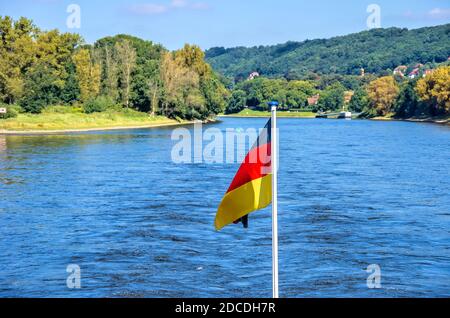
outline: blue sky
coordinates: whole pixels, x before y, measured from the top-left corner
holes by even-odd
[[[368,5],[374,3],[381,7],[381,27],[395,26],[413,28],[450,23],[450,0],[347,0],[343,1],[325,0],[157,0],[18,0],[0,0],[0,15],[9,15],[14,17],[25,16],[34,20],[35,24],[44,29],[57,28],[61,30],[80,33],[87,42],[91,43],[104,36],[125,33],[163,44],[170,49],[180,48],[184,43],[195,43],[205,49],[215,46],[229,47],[262,45],[283,43],[289,40],[300,41],[307,39],[324,38],[356,32],[367,29],[366,21],[369,14],[366,11]],[[73,3],[81,7],[81,29],[68,29],[66,22],[68,16],[67,7]]]

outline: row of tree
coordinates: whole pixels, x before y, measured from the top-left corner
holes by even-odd
[[[412,80],[400,80],[392,76],[381,77],[373,81],[366,87],[360,88],[355,94],[350,102],[350,110],[354,109],[363,111],[366,116],[385,116],[392,113],[395,117],[406,118],[417,116],[437,116],[450,115],[450,66],[443,66],[437,68],[431,73],[421,78]]]
[[[326,76],[312,80],[295,80],[289,81],[285,79],[271,79],[260,77],[242,82],[236,84],[234,88],[226,110],[227,113],[237,113],[247,107],[263,110],[269,101],[276,100],[280,103],[281,110],[296,110],[325,111],[342,110],[347,100],[348,93],[357,88],[369,83],[368,79],[374,77],[369,77],[363,78],[355,76],[346,76],[336,75],[334,76]],[[311,103],[310,99],[311,97],[316,97]]]
[[[261,77],[236,84],[226,109],[226,113],[238,113],[246,107],[261,109],[266,109],[267,101],[276,100],[280,103],[282,109],[289,110],[338,111],[345,109],[362,114],[366,116],[384,116],[391,114],[402,118],[425,115],[436,116],[450,114],[450,68],[449,63],[443,63],[443,65],[424,77],[412,80],[398,76],[383,76],[378,78],[370,74],[363,77],[338,75],[332,76],[326,76],[313,80],[302,80],[270,79]],[[313,98],[314,96],[318,96],[318,102]]]
[[[233,91],[226,110],[227,113],[235,113],[243,110],[246,106],[256,108],[260,107],[264,108],[268,101],[278,100],[282,108],[287,109],[298,109],[308,107],[308,98],[318,92],[315,84],[309,81],[288,81],[284,79],[269,79],[260,77],[253,80],[245,81],[237,84]]]
[[[89,111],[101,111],[111,107],[119,106],[174,118],[191,119],[205,119],[223,111],[229,94],[221,80],[204,60],[204,53],[199,47],[187,45],[182,49],[171,53],[160,45],[134,37],[125,35],[104,38],[91,45],[85,45],[79,35],[54,31],[40,31],[29,19],[21,18],[16,21],[9,17],[0,17],[0,102],[10,104],[19,104],[26,112],[39,113],[47,106],[59,104],[66,105],[95,105]]]

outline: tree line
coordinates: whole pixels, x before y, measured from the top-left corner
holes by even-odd
[[[417,116],[433,116],[450,115],[450,62],[445,62],[428,73],[413,79],[403,76],[397,76],[391,75],[378,77],[372,74],[361,76],[327,75],[313,80],[300,80],[272,79],[260,77],[235,84],[225,113],[237,113],[248,107],[266,111],[268,102],[274,100],[278,101],[282,110],[297,111],[306,110],[316,112],[324,112],[348,110],[357,113],[361,113],[365,117],[385,116],[390,115],[401,118],[407,118]],[[316,98],[311,101],[311,96]]]
[[[133,109],[151,114],[181,119],[206,119],[222,112],[235,113],[247,107],[265,109],[266,103],[272,100],[279,100],[282,110],[332,111],[346,109],[369,116],[394,114],[400,117],[407,117],[423,115],[444,115],[449,113],[449,62],[437,63],[450,52],[448,37],[442,44],[442,36],[450,32],[449,25],[408,31],[401,29],[374,30],[328,40],[307,41],[301,44],[290,44],[273,48],[267,56],[258,61],[266,63],[273,54],[295,56],[297,51],[314,43],[316,54],[327,54],[328,50],[338,47],[346,52],[345,63],[355,63],[353,70],[372,61],[372,56],[358,64],[359,59],[353,56],[359,49],[344,46],[354,40],[371,43],[377,38],[383,38],[382,44],[388,45],[390,34],[406,49],[415,43],[415,53],[428,49],[429,45],[421,42],[433,43],[433,49],[423,56],[410,56],[407,61],[433,60],[423,68],[434,68],[434,72],[412,80],[404,76],[393,76],[393,71],[374,72],[361,75],[335,73],[336,69],[327,67],[320,69],[323,74],[306,69],[299,71],[298,76],[282,76],[275,78],[263,76],[250,80],[241,79],[237,82],[216,73],[205,60],[205,53],[195,45],[187,45],[173,53],[158,44],[127,35],[119,35],[102,38],[91,45],[85,44],[79,34],[61,33],[57,30],[42,31],[26,18],[15,19],[0,16],[0,103],[7,104],[8,114],[0,114],[3,118],[13,116],[20,112],[39,113],[51,105],[63,105],[72,110],[88,113],[114,110]],[[233,61],[224,60],[232,67],[238,67],[242,58],[251,65],[254,60],[260,58],[259,49],[247,51]],[[227,50],[213,49],[206,52],[210,61],[229,55]],[[393,56],[380,58],[380,63],[401,64],[405,59],[388,62]],[[332,59],[318,58],[325,66]],[[332,58],[335,64],[342,56],[338,54]],[[372,67],[373,70],[383,70],[383,67]]]
[[[78,34],[61,33],[57,30],[43,31],[36,27],[31,20],[24,18],[14,20],[9,16],[0,17],[0,102],[10,105],[9,110],[39,113],[49,105],[61,105],[78,107],[87,113],[103,111],[110,109],[119,110],[127,108],[158,115],[182,119],[206,119],[224,111],[229,93],[221,79],[205,61],[203,52],[198,46],[186,44],[181,50],[171,52],[158,44],[127,35],[119,35],[98,40],[92,45],[86,45]]]
[[[391,74],[396,67],[402,65],[411,66],[417,63],[428,64],[431,68],[436,63],[441,63],[447,60],[450,54],[450,24],[440,25],[441,26],[428,27],[411,30],[399,28],[374,29],[353,34],[326,39],[307,40],[302,42],[288,42],[284,44],[266,46],[226,48],[220,47],[212,48],[206,51],[206,58],[215,70],[237,82],[247,78],[248,74],[255,71],[268,78],[308,79],[312,76],[331,74],[352,75],[359,75],[362,67],[368,73],[372,73],[378,76]]]
[[[399,118],[405,118],[425,116],[446,116],[450,115],[450,66],[447,64],[437,68],[423,77],[415,79],[405,79],[394,76],[387,76],[381,77],[373,81],[366,87],[361,88],[353,97],[350,103],[350,108],[357,107],[361,109],[367,117],[392,115]]]

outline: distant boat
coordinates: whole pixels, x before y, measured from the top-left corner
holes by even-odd
[[[352,114],[351,112],[347,112],[343,111],[344,112],[340,112],[338,116],[338,119],[352,119]]]

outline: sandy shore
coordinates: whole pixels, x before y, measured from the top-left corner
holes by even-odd
[[[151,124],[136,126],[129,126],[107,127],[75,129],[51,130],[27,130],[21,131],[17,130],[0,130],[0,135],[44,135],[61,134],[65,134],[85,132],[107,131],[122,130],[127,130],[142,129],[151,128],[166,127],[188,125],[195,123],[193,122],[178,122],[180,123],[174,122],[176,123],[159,123]]]
[[[413,118],[403,119],[384,117],[374,117],[376,118],[372,118],[369,120],[382,121],[402,121],[420,123],[431,123],[443,125],[450,125],[450,119],[446,118],[435,118],[431,117],[427,118]]]
[[[450,125],[450,120],[448,119],[406,119],[406,121],[413,122],[433,123],[437,124],[446,125]]]

